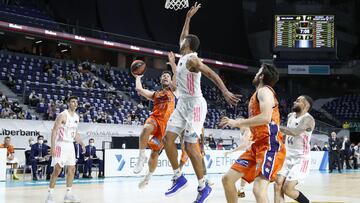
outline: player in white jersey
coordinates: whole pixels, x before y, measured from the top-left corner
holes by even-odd
[[[309,174],[311,158],[310,155],[310,142],[312,133],[315,127],[315,119],[308,113],[310,110],[313,102],[310,96],[303,95],[298,97],[294,103],[293,112],[288,115],[287,126],[288,127],[280,126],[280,130],[285,134],[286,156],[284,164],[281,170],[278,174],[274,187],[275,197],[275,203],[284,203],[284,194],[301,203],[309,203],[310,201],[299,191],[294,187],[300,182]]]
[[[202,94],[200,82],[202,73],[216,84],[216,86],[220,89],[224,96],[226,101],[234,106],[240,99],[228,90],[218,75],[207,66],[201,62],[196,53],[200,43],[198,37],[189,33],[190,20],[200,7],[200,4],[196,4],[188,11],[183,29],[180,38],[180,53],[182,56],[179,60],[176,70],[176,74],[177,82],[176,82],[179,98],[177,105],[168,122],[166,132],[164,139],[164,144],[165,150],[174,171],[173,186],[164,194],[167,196],[172,196],[186,186],[187,181],[179,167],[177,149],[175,143],[176,138],[184,132],[185,149],[190,159],[199,182],[198,193],[199,194],[195,202],[200,203],[206,201],[211,191],[211,189],[206,182],[204,177],[202,161],[201,155],[196,148],[196,144],[204,123],[207,112],[207,104]]]
[[[58,176],[61,172],[63,168],[66,164],[67,168],[66,184],[67,190],[66,194],[64,198],[64,202],[81,202],[73,195],[71,191],[74,177],[76,160],[75,157],[75,152],[73,142],[75,141],[81,144],[84,152],[85,152],[85,146],[80,137],[78,131],[79,120],[79,116],[75,112],[78,106],[78,98],[74,96],[70,96],[68,100],[68,109],[59,114],[55,121],[51,136],[51,147],[52,165],[54,168],[53,172],[51,176],[47,200],[46,198],[46,203],[55,203],[54,193],[54,189]]]

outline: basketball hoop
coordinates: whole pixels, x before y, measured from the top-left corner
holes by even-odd
[[[172,9],[176,11],[185,8],[189,7],[189,3],[188,0],[166,0],[165,7],[167,9]]]

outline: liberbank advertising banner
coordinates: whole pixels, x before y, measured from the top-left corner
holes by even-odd
[[[141,176],[145,174],[147,170],[147,163],[146,163],[142,173],[137,175],[132,172],[136,163],[139,152],[136,150],[111,149],[107,149],[105,152],[105,173],[106,177],[129,176]],[[207,150],[204,158],[206,167],[208,173],[225,173],[231,166],[239,156],[242,152],[237,152],[232,154],[227,157],[224,157],[224,150]],[[315,170],[326,170],[328,162],[327,156],[327,152],[311,152],[312,159],[311,160],[310,169]],[[157,168],[154,175],[172,175],[173,171],[170,163],[167,157],[165,151],[159,156]],[[194,174],[191,164],[189,159],[187,163],[183,168],[183,172],[187,174]],[[179,149],[178,154],[178,161],[181,155],[181,151]],[[149,150],[146,152],[148,158],[150,154]]]
[[[10,136],[12,141],[11,141],[15,148],[24,148],[28,147],[28,141],[31,136],[36,140],[37,135],[43,135],[49,142],[51,135],[51,130],[54,124],[54,121],[46,121],[24,120],[0,119],[0,142],[3,142],[3,138],[6,136]],[[111,124],[89,123],[79,123],[79,132],[83,140],[87,143],[89,138],[94,138],[97,149],[102,149],[102,141],[111,141],[111,137],[139,136],[143,126],[138,126],[118,124]],[[223,138],[228,138],[231,136],[235,137],[235,141],[239,140],[239,131],[235,130],[205,129],[205,135],[207,136],[211,133],[216,138],[222,137]]]

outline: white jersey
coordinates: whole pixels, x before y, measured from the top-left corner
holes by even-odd
[[[79,117],[75,112],[72,117],[68,111],[69,110],[65,110],[61,113],[66,115],[66,122],[63,126],[59,128],[58,132],[57,141],[74,142],[75,140],[76,133],[78,129],[79,121]]]
[[[179,59],[176,72],[176,77],[177,89],[179,94],[179,98],[187,98],[202,97],[201,84],[201,72],[195,73],[197,72],[191,72],[187,69],[186,65],[188,61],[189,58],[193,56],[197,56],[197,53],[191,53],[183,56]]]
[[[312,132],[313,131],[305,131],[305,132],[298,136],[296,136],[286,135],[286,139],[285,143],[286,147],[286,154],[287,156],[300,157],[309,157],[310,155],[310,143]],[[288,119],[287,123],[287,127],[292,128],[296,128],[302,119],[307,116],[312,116],[308,113],[307,113],[297,118],[296,117],[296,113],[291,113]]]

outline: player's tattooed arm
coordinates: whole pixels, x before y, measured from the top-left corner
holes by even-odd
[[[291,128],[283,126],[280,126],[280,131],[287,135],[296,136],[298,136],[307,131],[313,131],[313,130],[315,127],[315,122],[313,118],[314,117],[309,116],[305,116],[300,122],[296,128]]]
[[[139,94],[147,99],[152,101],[153,99],[154,93],[156,92],[148,90],[143,88],[141,81],[142,76],[135,76],[136,80],[136,85],[135,83],[136,87],[135,88],[136,90]]]
[[[166,64],[169,64],[171,67],[173,75],[172,77],[172,81],[170,87],[173,92],[176,91],[176,70],[177,66],[175,62],[175,56],[173,52],[169,52],[168,54],[168,58],[169,62]]]

